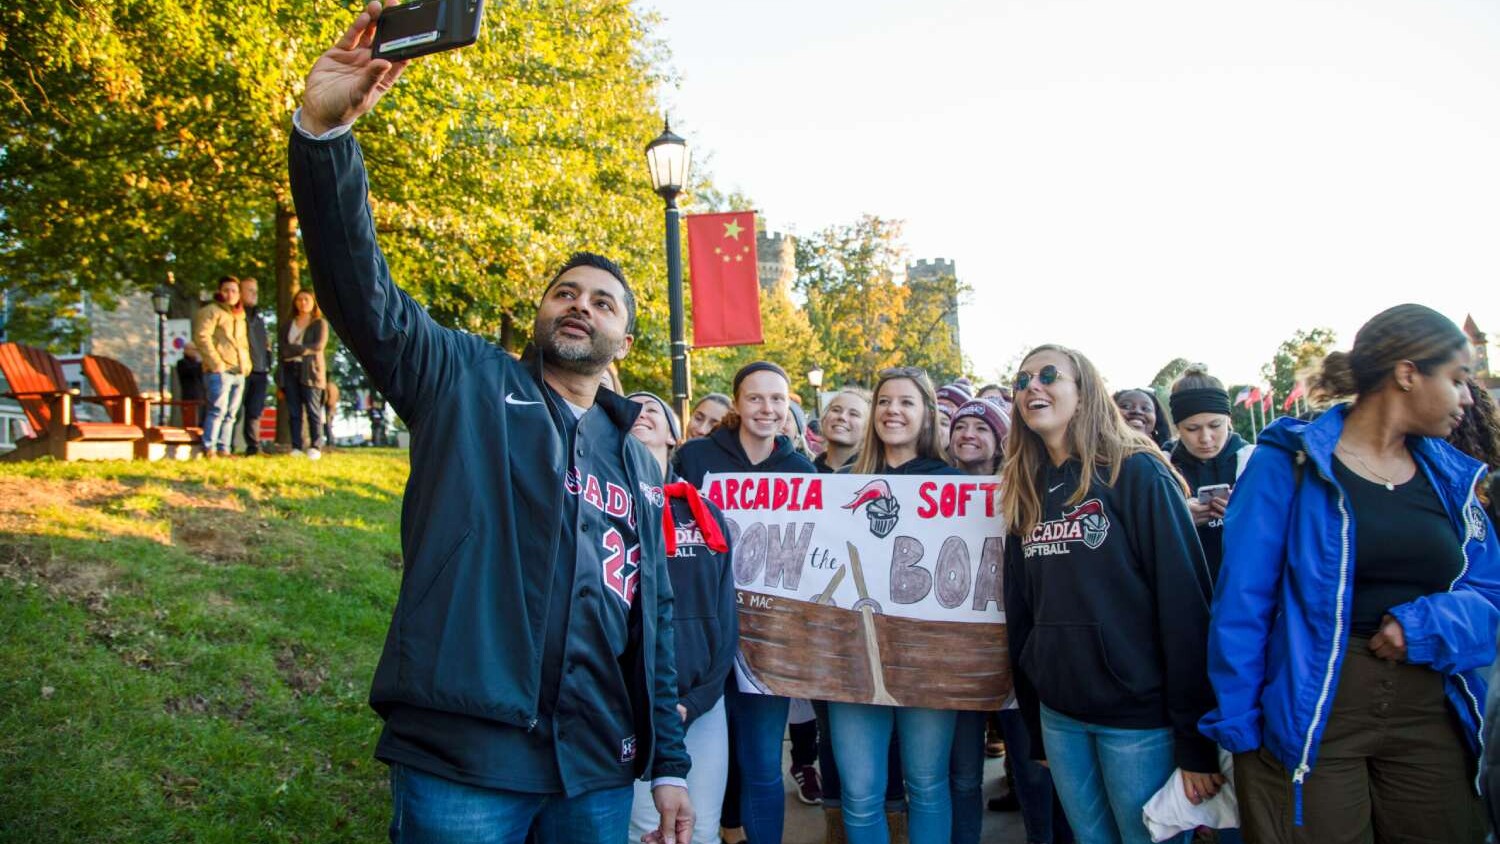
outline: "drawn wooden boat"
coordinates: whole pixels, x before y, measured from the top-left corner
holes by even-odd
[[[997,710],[1010,695],[1011,684],[1005,624],[925,621],[873,613],[874,659],[865,618],[870,612],[741,591],[738,609],[742,671],[754,675],[749,679],[769,693],[794,697],[954,709]],[[882,684],[886,699],[876,693]]]

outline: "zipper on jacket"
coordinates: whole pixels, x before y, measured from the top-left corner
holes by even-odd
[[[1464,539],[1461,547],[1464,563],[1460,572],[1450,584],[1448,591],[1451,593],[1470,568],[1469,545],[1473,539],[1473,523],[1469,516],[1470,508],[1475,506],[1475,490],[1484,470],[1482,466],[1474,472],[1460,515],[1464,525]],[[1479,749],[1474,786],[1477,795],[1483,797],[1481,781],[1483,760],[1485,756],[1484,725],[1484,714],[1462,673],[1455,673],[1454,677],[1457,679],[1476,717],[1477,731],[1476,735]]]
[[[1300,762],[1293,774],[1295,797],[1295,826],[1303,826],[1303,803],[1302,798],[1303,784],[1310,769],[1308,762],[1317,727],[1323,717],[1324,709],[1331,691],[1332,681],[1340,651],[1343,626],[1344,594],[1347,585],[1349,544],[1349,518],[1343,491],[1319,469],[1318,473],[1337,493],[1338,508],[1341,518],[1341,546],[1338,590],[1336,596],[1334,637],[1325,675],[1312,720],[1308,729]]]

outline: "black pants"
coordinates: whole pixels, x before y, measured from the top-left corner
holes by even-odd
[[[243,432],[247,454],[257,454],[259,450],[259,431],[260,421],[266,405],[269,378],[267,372],[253,372],[247,375],[242,406]]]
[[[1265,749],[1235,755],[1235,783],[1245,841],[1261,844],[1479,844],[1485,840],[1487,822],[1474,787],[1474,763],[1445,698],[1443,676],[1427,667],[1375,658],[1362,637],[1349,639],[1330,715],[1312,768],[1303,785],[1303,826],[1295,826],[1295,793],[1290,773]]]
[[[324,429],[324,390],[318,387],[303,385],[302,380],[302,363],[297,360],[282,363],[281,385],[285,396],[285,411],[288,415],[292,447],[299,450],[304,449],[303,416],[305,412],[311,448],[320,448]]]

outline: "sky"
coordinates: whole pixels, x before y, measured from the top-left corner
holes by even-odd
[[[912,258],[950,258],[974,293],[959,311],[964,351],[981,379],[1008,370],[1023,350],[1048,341],[1083,350],[1115,386],[1144,383],[1176,356],[1201,361],[1228,383],[1251,382],[1280,342],[1302,327],[1330,326],[1346,348],[1361,323],[1385,307],[1410,300],[1430,305],[1461,324],[1467,313],[1500,340],[1500,2],[1290,0],[1159,2],[1155,0],[905,0],[760,0],[636,0],[638,7],[661,15],[654,32],[668,47],[677,81],[662,93],[662,106],[719,186],[751,196],[772,231],[809,233],[868,214],[902,220]]]

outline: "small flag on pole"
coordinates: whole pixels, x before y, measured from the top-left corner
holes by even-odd
[[[1247,406],[1250,399],[1251,392],[1250,388],[1246,387],[1238,394],[1234,403],[1237,406]]]
[[[1288,411],[1293,407],[1297,400],[1303,397],[1306,393],[1304,384],[1300,381],[1297,381],[1283,403],[1283,410]]]

